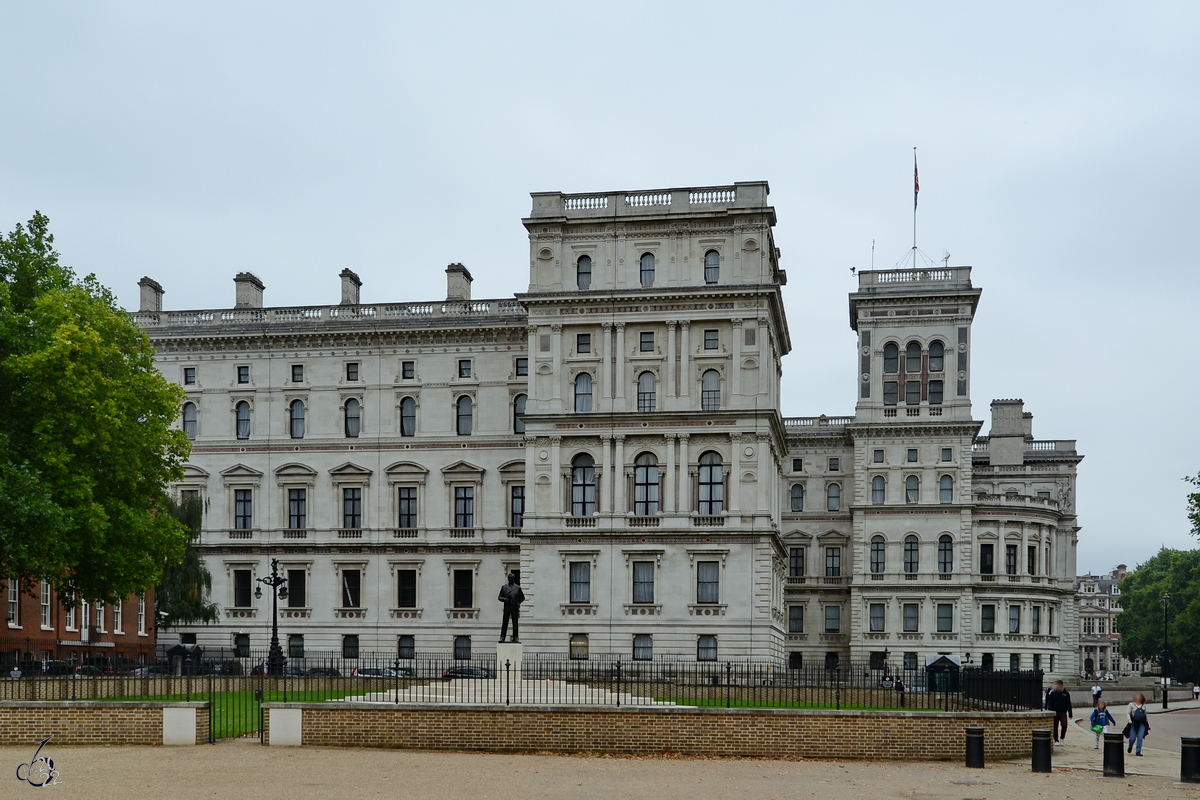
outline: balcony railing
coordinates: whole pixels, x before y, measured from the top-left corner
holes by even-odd
[[[725,518],[722,516],[696,516],[692,518],[692,527],[723,527],[725,524]]]
[[[591,528],[597,526],[597,518],[589,516],[571,516],[564,518],[565,527],[570,528]]]
[[[134,312],[130,316],[136,324],[144,328],[187,327],[236,327],[248,325],[317,327],[362,323],[374,324],[382,320],[402,321],[409,320],[433,321],[524,316],[527,312],[518,301],[512,298],[458,302],[435,302],[344,306],[315,306],[280,308],[146,312]]]

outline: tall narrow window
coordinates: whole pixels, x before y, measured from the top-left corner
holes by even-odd
[[[346,378],[347,382],[357,382],[360,378],[360,364],[357,362],[350,362],[345,365],[346,369]]]
[[[236,438],[242,440],[249,439],[251,430],[251,416],[249,403],[245,401],[240,401],[235,405],[236,425]]]
[[[19,599],[20,591],[19,582],[16,577],[10,577],[8,581],[8,609],[7,620],[9,625],[16,626],[19,624]]]
[[[299,364],[291,365],[291,383],[302,383],[304,380],[304,366]]]
[[[915,535],[910,535],[904,538],[904,571],[911,574],[919,572],[919,541]]]
[[[990,543],[980,544],[980,574],[994,574],[994,545]]]
[[[914,603],[907,603],[902,605],[903,629],[904,632],[917,632],[919,629],[919,605]]]
[[[569,578],[570,582],[569,593],[569,602],[579,604],[591,603],[590,589],[591,585],[590,561],[569,562]]]
[[[415,361],[402,361],[401,366],[401,378],[406,380],[415,378]]]
[[[51,594],[50,583],[46,581],[42,581],[40,587],[40,613],[41,627],[45,628],[49,628],[51,624]],[[122,629],[119,620],[115,627],[118,630]],[[119,602],[117,608],[120,609]]]
[[[651,561],[634,561],[633,566],[633,604],[653,604],[655,597],[655,564]]]
[[[916,342],[911,342],[906,346],[905,355],[905,374],[914,375],[921,373],[921,346]]]
[[[576,413],[588,413],[592,411],[592,376],[587,373],[580,373],[575,380],[575,400],[574,405]]]
[[[696,561],[697,571],[697,586],[696,603],[701,604],[715,604],[720,602],[719,583],[719,561],[714,561]]]
[[[700,515],[709,516],[721,515],[724,509],[724,477],[722,460],[719,454],[711,450],[701,455],[699,460],[698,483],[698,511]]]
[[[697,640],[697,661],[716,661],[718,657],[717,640],[715,635],[700,635]]]
[[[235,489],[235,512],[234,516],[235,528],[241,530],[249,530],[252,526],[252,489]]]
[[[527,395],[523,394],[519,394],[514,398],[513,407],[513,430],[514,434],[522,434],[526,432],[525,423],[523,417],[526,411],[527,399]]]
[[[1038,549],[1036,545],[1029,545],[1027,548],[1027,574],[1032,575],[1037,575],[1037,559]]]
[[[635,634],[633,638],[633,660],[642,660],[647,661],[652,660],[653,654],[652,634]]]
[[[146,635],[146,603],[144,595],[138,597],[137,616],[138,635]]]
[[[1031,610],[1031,625],[1030,629],[1032,635],[1040,635],[1041,629],[1041,606],[1034,605]],[[1099,632],[1099,633],[1104,634],[1103,626]],[[1102,627],[1104,622],[1104,620],[1101,620]]]
[[[453,602],[455,608],[473,608],[473,571],[469,569],[454,569],[453,574]]]
[[[415,608],[417,604],[417,569],[400,569],[396,571],[397,579],[397,608]]]
[[[411,635],[400,635],[398,639],[397,658],[405,660],[415,659],[415,636]]]
[[[345,436],[348,438],[357,438],[360,432],[361,416],[361,406],[360,401],[354,398],[349,398],[345,404]]]
[[[594,465],[594,459],[589,454],[579,454],[572,460],[571,482],[571,516],[592,516],[596,510],[596,481]]]
[[[307,607],[306,585],[307,581],[307,571],[303,569],[288,569],[287,573],[288,589],[287,606],[291,608],[303,608]]]
[[[357,659],[359,656],[359,637],[355,634],[344,634],[342,640],[342,657],[345,659]]]
[[[398,504],[399,508],[398,527],[402,529],[412,529],[418,526],[417,516],[417,487],[398,487]]]
[[[123,633],[123,601],[118,601],[113,607],[113,630],[117,633]],[[44,608],[48,613],[48,604]]]
[[[196,367],[185,367],[183,370],[183,383],[186,385],[194,385],[197,383],[196,376]]]
[[[910,380],[905,382],[905,391],[906,405],[920,405],[920,380]]]
[[[792,605],[788,607],[788,632],[799,634],[804,632],[804,611],[805,609],[803,605]]]
[[[985,604],[981,606],[981,633],[995,633],[995,616],[996,606],[993,604]]]
[[[635,460],[634,480],[635,484],[635,496],[634,513],[639,516],[651,516],[659,513],[659,472],[656,455],[649,453],[642,453]]]
[[[929,347],[929,368],[930,372],[942,372],[944,368],[944,346],[942,342],[938,341],[933,341]]]
[[[869,606],[869,631],[878,633],[885,631],[885,607],[883,603],[871,603]]]
[[[932,405],[942,405],[944,397],[943,381],[939,380],[929,380],[929,403]]]
[[[289,419],[290,437],[296,439],[303,438],[305,434],[305,410],[304,403],[298,399],[291,402],[289,409],[290,421]]]
[[[938,563],[939,573],[946,574],[953,572],[953,539],[948,535],[941,535],[938,541]]]
[[[461,396],[456,403],[456,431],[458,435],[469,435],[472,433],[473,421],[473,399],[469,396]]]
[[[358,529],[362,527],[362,489],[357,487],[343,489],[343,529]]]
[[[519,357],[515,359],[515,375],[519,377],[522,376],[528,376],[528,357]]]
[[[525,507],[525,485],[514,485],[510,487],[510,527],[519,529],[523,527],[523,519]]]
[[[342,607],[351,608],[357,608],[361,606],[361,572],[356,569],[342,569],[341,574],[341,601]]]
[[[469,486],[459,486],[454,488],[455,494],[455,527],[462,529],[474,527],[474,488]]]
[[[298,659],[303,659],[305,651],[304,646],[304,634],[288,634],[288,652],[289,658]]]
[[[953,502],[953,478],[949,475],[943,475],[939,480],[939,499],[942,504],[949,504]]]
[[[911,504],[919,503],[919,477],[910,475],[905,480],[905,502]]]
[[[656,380],[653,372],[645,371],[640,374],[638,380],[637,393],[637,407],[639,412],[651,412],[655,411],[656,401]]]
[[[899,349],[897,344],[893,343],[888,343],[884,346],[883,353],[884,365],[883,369],[884,373],[891,374],[898,373],[899,369]]]
[[[832,483],[827,486],[827,511],[840,511],[841,499],[841,488],[839,484]]]
[[[233,605],[236,607],[250,607],[252,600],[252,571],[248,569],[233,569]]]
[[[590,288],[592,279],[592,259],[588,255],[583,255],[578,259],[576,272],[577,284],[577,288],[581,290],[586,290]]]
[[[1007,575],[1017,575],[1018,546],[1014,544],[1009,544],[1005,546],[1005,569]]]
[[[1009,634],[1016,634],[1020,633],[1021,608],[1017,605],[1009,605]]]
[[[825,616],[824,633],[840,633],[841,607],[836,605],[828,605],[824,607]]]
[[[937,632],[942,633],[948,633],[953,632],[953,604],[949,603],[940,603],[936,605]]]
[[[804,509],[804,488],[803,484],[798,483],[791,485],[790,492],[790,507],[792,512],[802,512]]]
[[[875,476],[872,480],[872,504],[881,505],[885,503],[886,487],[886,482],[884,476]]]
[[[871,540],[870,559],[870,571],[874,574],[882,574],[886,568],[886,544],[885,539],[881,536],[876,536]]]
[[[702,374],[701,389],[701,403],[703,411],[715,411],[720,409],[721,399],[720,374],[715,370],[707,370]]]
[[[236,366],[237,383],[242,384],[248,384],[250,381],[250,366]]]
[[[655,278],[655,258],[653,254],[649,253],[644,253],[640,259],[640,282],[643,287],[648,287],[653,286]]]
[[[885,406],[894,406],[898,404],[898,381],[885,381],[883,385],[883,400]]]
[[[710,250],[705,253],[704,268],[704,278],[706,284],[715,284],[719,282],[720,262],[720,254],[715,250]]]
[[[568,643],[569,645],[569,658],[573,660],[587,660],[589,656],[589,641],[588,634],[584,633],[573,633],[569,635]]]
[[[198,423],[198,417],[197,406],[193,403],[184,403],[182,410],[182,428],[187,438],[194,441],[197,437]]]
[[[805,547],[793,547],[789,549],[789,577],[803,577],[806,575],[805,568]]]
[[[288,489],[289,519],[289,528],[295,530],[307,528],[306,489],[300,488]]]
[[[841,574],[841,546],[830,546],[825,548],[825,556],[826,560],[825,571],[825,577],[839,577]]]
[[[412,397],[404,397],[401,401],[400,405],[401,425],[401,437],[410,437],[415,436],[416,424],[416,400]]]

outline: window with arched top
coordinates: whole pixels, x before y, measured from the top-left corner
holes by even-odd
[[[951,535],[943,534],[938,541],[938,562],[939,572],[945,574],[953,571],[953,541]]]
[[[719,282],[720,262],[720,254],[715,250],[710,250],[706,252],[704,260],[704,278],[706,284],[715,284]]]
[[[905,481],[905,503],[914,504],[919,502],[919,478],[916,476],[908,476]]]
[[[303,401],[298,399],[291,402],[289,406],[289,433],[291,438],[296,439],[304,438],[305,432],[305,407]]]
[[[905,572],[911,574],[919,571],[919,543],[918,538],[914,535],[905,536],[904,543],[904,553],[903,566]]]
[[[251,431],[251,412],[249,403],[246,401],[240,401],[235,405],[236,429],[236,438],[242,440],[249,439]]]
[[[933,341],[929,347],[929,370],[932,372],[940,372],[944,370],[944,346],[942,342],[938,341]]]
[[[827,511],[840,511],[841,499],[841,489],[840,484],[832,483],[827,486]]]
[[[940,503],[947,504],[953,503],[953,486],[954,482],[952,476],[948,475],[943,475],[940,479],[939,486]]]
[[[587,453],[578,455],[571,461],[571,516],[592,516],[596,510],[597,487],[593,457]]]
[[[881,505],[885,503],[886,489],[886,479],[882,476],[875,476],[872,480],[872,486],[871,503],[877,505]]]
[[[592,260],[590,256],[586,255],[582,255],[578,260],[576,266],[576,272],[577,288],[581,290],[586,290],[590,288],[592,277]]]
[[[702,374],[701,387],[701,397],[702,411],[715,411],[720,409],[721,399],[720,374],[715,370],[707,370]]]
[[[651,253],[644,253],[640,259],[640,282],[643,287],[648,287],[653,286],[655,278],[655,256]]]
[[[655,411],[656,403],[656,379],[654,374],[648,370],[640,374],[638,378],[637,389],[637,410],[640,412],[651,412]]]
[[[417,414],[415,397],[403,397],[400,404],[401,434],[402,437],[414,437],[417,425]]]
[[[659,472],[657,458],[653,453],[642,453],[635,459],[634,480],[635,493],[634,500],[634,514],[640,516],[656,515],[659,511]]]
[[[197,436],[198,424],[198,414],[197,407],[194,403],[188,402],[183,405],[182,410],[182,428],[186,436],[190,440],[195,440]]]
[[[804,509],[804,488],[802,484],[796,483],[791,486],[790,493],[790,504],[792,512],[802,512]]]
[[[886,568],[886,542],[883,536],[876,536],[872,538],[870,548],[870,571],[874,574],[879,574],[885,572]]]
[[[361,402],[355,398],[349,398],[345,404],[345,417],[344,422],[345,436],[348,438],[355,438],[359,437],[361,426]]]
[[[883,354],[884,364],[883,369],[884,373],[898,373],[899,369],[899,349],[897,344],[893,342],[888,342],[883,349]]]
[[[589,373],[581,373],[576,376],[574,384],[574,410],[578,413],[587,413],[592,411],[593,386],[592,377]]]
[[[905,357],[905,373],[911,375],[921,373],[921,347],[919,343],[915,342],[911,342],[906,346]]]
[[[701,455],[698,464],[698,514],[706,516],[715,516],[724,512],[724,474],[721,456],[712,450]]]
[[[473,399],[469,396],[464,395],[456,401],[456,429],[457,435],[471,435],[473,430]]]
[[[514,398],[513,409],[513,431],[516,435],[525,433],[525,423],[523,419],[526,410],[527,398],[526,394],[519,394]]]

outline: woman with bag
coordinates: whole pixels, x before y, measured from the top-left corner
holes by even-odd
[[[1145,707],[1146,701],[1145,695],[1139,692],[1134,694],[1132,702],[1128,705],[1128,712],[1129,722],[1126,727],[1125,734],[1128,739],[1127,752],[1133,752],[1136,745],[1135,756],[1141,756],[1144,738],[1150,729],[1148,722],[1148,714]]]
[[[1094,749],[1099,749],[1102,734],[1106,733],[1108,724],[1115,725],[1115,720],[1107,710],[1105,701],[1098,699],[1096,707],[1092,713],[1090,719],[1090,728],[1095,736],[1095,745]]]

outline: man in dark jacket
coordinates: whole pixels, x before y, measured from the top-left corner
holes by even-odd
[[[1055,713],[1054,730],[1054,740],[1056,744],[1065,740],[1069,717],[1073,716],[1073,709],[1070,694],[1064,687],[1063,681],[1054,681],[1053,689],[1048,693],[1046,700],[1046,709]]]

